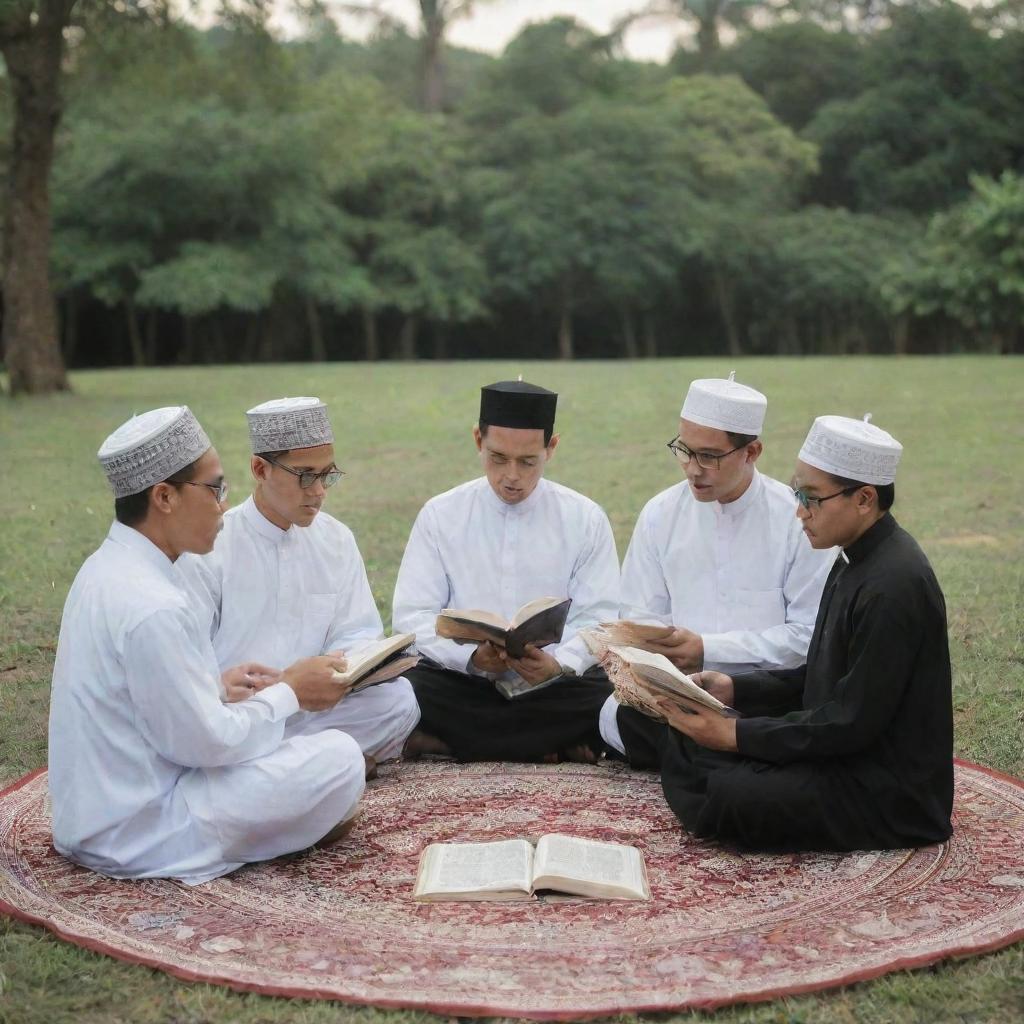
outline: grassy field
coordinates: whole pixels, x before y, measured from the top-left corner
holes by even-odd
[[[98,545],[108,528],[113,506],[94,453],[105,435],[135,411],[185,402],[195,411],[222,455],[236,502],[247,494],[246,407],[280,395],[317,394],[331,405],[339,463],[348,473],[325,506],[355,530],[385,622],[390,618],[390,596],[408,529],[425,499],[479,472],[470,436],[481,384],[519,374],[560,392],[558,426],[563,438],[548,475],[591,496],[608,510],[622,555],[636,517],[647,497],[678,480],[678,468],[663,444],[675,433],[679,406],[689,380],[730,370],[721,360],[620,363],[331,365],[87,372],[73,375],[74,395],[0,403],[0,786],[45,763],[49,681],[63,600],[80,562]],[[800,443],[813,416],[826,412],[860,416],[866,411],[904,443],[895,514],[928,553],[946,594],[954,669],[956,753],[1007,772],[1024,776],[1024,415],[1024,360],[979,358],[741,360],[737,376],[770,396],[761,469],[787,481]],[[0,1023],[5,1024],[152,1022],[164,1024],[309,1024],[342,1020],[394,1024],[435,1018],[241,994],[204,985],[189,985],[61,943],[43,931],[0,919]],[[743,1022],[1003,1022],[1024,1019],[1024,944],[998,953],[925,971],[893,975],[838,992],[668,1019]]]

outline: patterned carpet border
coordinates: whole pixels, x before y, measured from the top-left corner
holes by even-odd
[[[958,760],[954,839],[922,850],[770,857],[736,852],[686,837],[665,805],[656,778],[617,766],[423,765],[389,766],[368,790],[361,823],[344,846],[252,866],[199,888],[166,881],[117,882],[75,867],[52,851],[44,770],[34,771],[0,792],[0,912],[47,929],[71,943],[190,981],[210,982],[243,991],[448,1014],[558,1020],[715,1007],[819,991],[946,959],[994,951],[1024,938],[1024,781]],[[429,842],[541,834],[549,830],[633,843],[645,851],[654,899],[644,904],[543,900],[526,904],[413,904],[409,898],[419,852]],[[351,934],[360,935],[360,949],[348,948]]]

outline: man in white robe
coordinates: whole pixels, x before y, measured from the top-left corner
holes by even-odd
[[[815,551],[807,541],[794,514],[796,501],[789,487],[757,471],[767,399],[760,392],[739,383],[731,378],[692,381],[680,413],[679,434],[669,445],[687,479],[653,497],[640,513],[622,569],[622,619],[675,626],[669,638],[649,644],[650,649],[669,657],[682,671],[716,670],[732,675],[748,671],[793,668],[805,662],[821,594],[836,551]],[[614,749],[624,752],[617,724],[618,703],[612,697],[601,713],[602,736]]]
[[[300,708],[324,711],[346,693],[337,676],[345,662],[327,657],[304,659],[279,672],[250,661],[221,674],[205,624],[173,568],[182,553],[209,551],[221,525],[226,489],[220,459],[188,407],[168,407],[132,418],[106,440],[98,453],[115,495],[115,521],[101,547],[85,561],[72,586],[64,609],[53,676],[49,738],[49,776],[54,844],[60,854],[112,878],[174,877],[190,884],[205,882],[243,865],[340,838],[354,819],[364,786],[364,762],[357,743],[340,731],[285,738],[285,721]]]
[[[223,528],[210,554],[182,558],[177,566],[209,617],[214,649],[222,669],[247,657],[272,665],[288,664],[300,658],[330,653],[343,658],[382,636],[382,623],[366,575],[364,564],[351,529],[321,509],[327,490],[343,476],[335,463],[334,435],[325,404],[318,399],[305,397],[269,401],[247,411],[254,489],[247,501],[225,513]],[[310,734],[326,729],[339,729],[351,735],[362,748],[371,775],[376,761],[397,757],[420,715],[409,680],[400,678],[347,695],[327,712],[297,712],[286,721],[285,736]]]
[[[431,499],[418,514],[401,564],[394,597],[393,620],[396,630],[416,633],[418,650],[429,660],[409,672],[423,713],[420,725],[407,746],[407,755],[427,752],[450,753],[463,760],[570,758],[592,760],[599,747],[597,715],[611,687],[577,632],[615,615],[618,607],[618,562],[611,527],[603,510],[587,497],[542,477],[559,439],[553,432],[556,394],[533,385],[514,380],[482,388],[480,418],[472,433],[486,474]],[[464,645],[436,636],[435,618],[443,608],[482,609],[510,619],[523,604],[541,597],[570,598],[572,603],[561,641],[516,659],[492,644]]]

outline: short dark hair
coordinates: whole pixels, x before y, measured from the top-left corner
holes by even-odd
[[[553,435],[553,426],[549,428],[543,428],[544,440],[545,447],[548,446]],[[481,436],[486,436],[490,424],[482,419],[478,421],[478,426]]]
[[[284,449],[286,450],[270,451],[254,453],[254,456],[266,460],[275,460],[280,459],[290,453],[291,449]]]
[[[135,526],[143,521],[147,515],[149,504],[149,496],[154,484],[140,492],[120,498],[115,498],[114,508],[117,521],[127,526]],[[195,475],[197,465],[200,459],[196,459],[173,474],[163,482],[178,486],[192,480]]]
[[[872,484],[839,476],[834,474],[828,474],[835,483],[844,489],[849,489],[871,486],[876,492],[878,500],[878,506],[881,511],[888,511],[895,502],[895,488],[894,483],[886,484]]]
[[[757,440],[759,435],[753,434],[746,434],[727,431],[727,435],[735,448],[743,447]]]

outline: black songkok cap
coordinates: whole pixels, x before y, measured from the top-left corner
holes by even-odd
[[[498,382],[481,388],[480,420],[489,425],[525,429],[539,429],[552,432],[554,426],[557,394],[541,387],[520,380]]]

